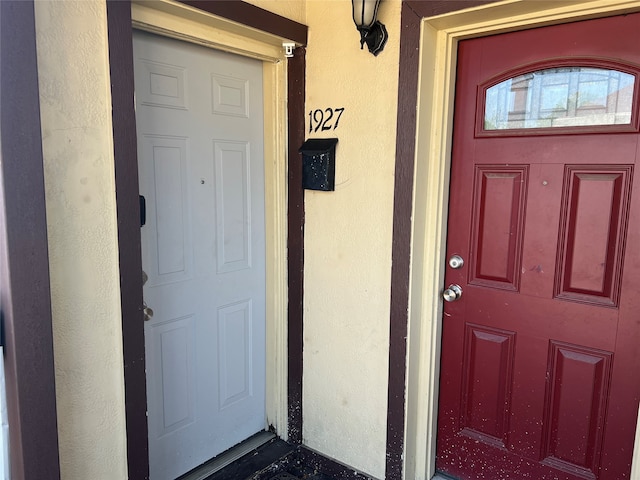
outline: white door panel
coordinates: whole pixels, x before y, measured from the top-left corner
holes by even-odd
[[[137,31],[134,37],[137,124],[140,190],[147,200],[147,223],[142,229],[143,268],[148,275],[144,293],[146,302],[155,316],[145,324],[151,480],[172,480],[265,428],[265,258],[262,69],[261,62]]]

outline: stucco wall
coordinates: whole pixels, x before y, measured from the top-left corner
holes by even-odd
[[[400,1],[383,1],[378,16],[388,29],[389,39],[384,51],[375,57],[366,50],[360,50],[359,35],[351,18],[350,0],[331,1],[311,0],[307,2],[306,19],[309,29],[309,45],[307,51],[307,85],[306,110],[345,107],[336,130],[307,134],[311,137],[337,137],[336,192],[307,191],[305,197],[305,224],[303,435],[305,445],[378,478],[384,478],[386,439],[391,254],[400,12]]]
[[[351,20],[350,0],[249,0],[254,4],[309,26],[306,110],[345,108],[336,130],[313,133],[309,137],[337,136],[336,192],[306,192],[304,395],[304,444],[372,476],[383,479],[385,461],[389,307],[400,0],[388,0],[381,5],[380,17],[389,30],[390,42],[377,58],[359,48],[359,36]],[[51,275],[61,465],[63,479],[126,479],[126,448],[115,207],[105,6],[102,1],[37,1],[36,6],[37,34]]]
[[[387,0],[381,3],[379,17],[389,31],[389,41],[383,52],[376,57],[359,48],[359,35],[351,18],[351,2],[347,0],[306,0],[303,18],[298,18],[298,10],[282,0],[250,0],[252,4],[309,25],[309,39],[307,51],[306,110],[345,108],[337,128],[308,134],[309,138],[338,137],[335,192],[305,192],[305,211],[303,443],[328,456],[378,478],[385,478],[386,439],[391,251],[400,22],[400,0]]]
[[[60,457],[62,478],[66,480],[110,480],[126,478],[126,443],[124,413],[124,398],[114,177],[105,4],[99,1],[42,1],[35,2],[49,246]]]

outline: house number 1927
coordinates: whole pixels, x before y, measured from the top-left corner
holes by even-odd
[[[334,130],[338,127],[341,116],[345,109],[344,107],[332,109],[332,108],[309,110],[309,133],[330,130]]]

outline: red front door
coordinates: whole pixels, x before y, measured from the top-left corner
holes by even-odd
[[[446,285],[460,285],[463,294],[444,308],[436,470],[460,479],[619,480],[629,478],[640,391],[640,172],[635,172],[639,155],[640,13],[529,30],[464,41],[459,44],[447,249],[447,261],[456,254],[464,260],[463,266],[446,264]]]

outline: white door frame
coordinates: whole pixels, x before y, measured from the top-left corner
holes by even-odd
[[[405,426],[404,479],[430,480],[435,473],[435,453],[437,430],[437,408],[439,383],[442,312],[440,294],[444,280],[447,214],[452,141],[457,44],[462,39],[636,11],[640,11],[640,0],[509,0],[423,19],[421,31],[420,64],[418,88],[416,155],[414,159],[413,214],[408,346],[407,395]],[[636,432],[631,480],[640,480],[640,432]]]
[[[132,5],[132,23],[134,28],[198,44],[262,61],[263,70],[264,127],[265,196],[266,270],[266,415],[268,425],[273,426],[280,437],[286,440],[288,436],[287,381],[287,209],[287,117],[286,112],[287,90],[287,63],[281,43],[289,40],[259,31],[193,8],[166,0],[147,2],[133,0]]]

